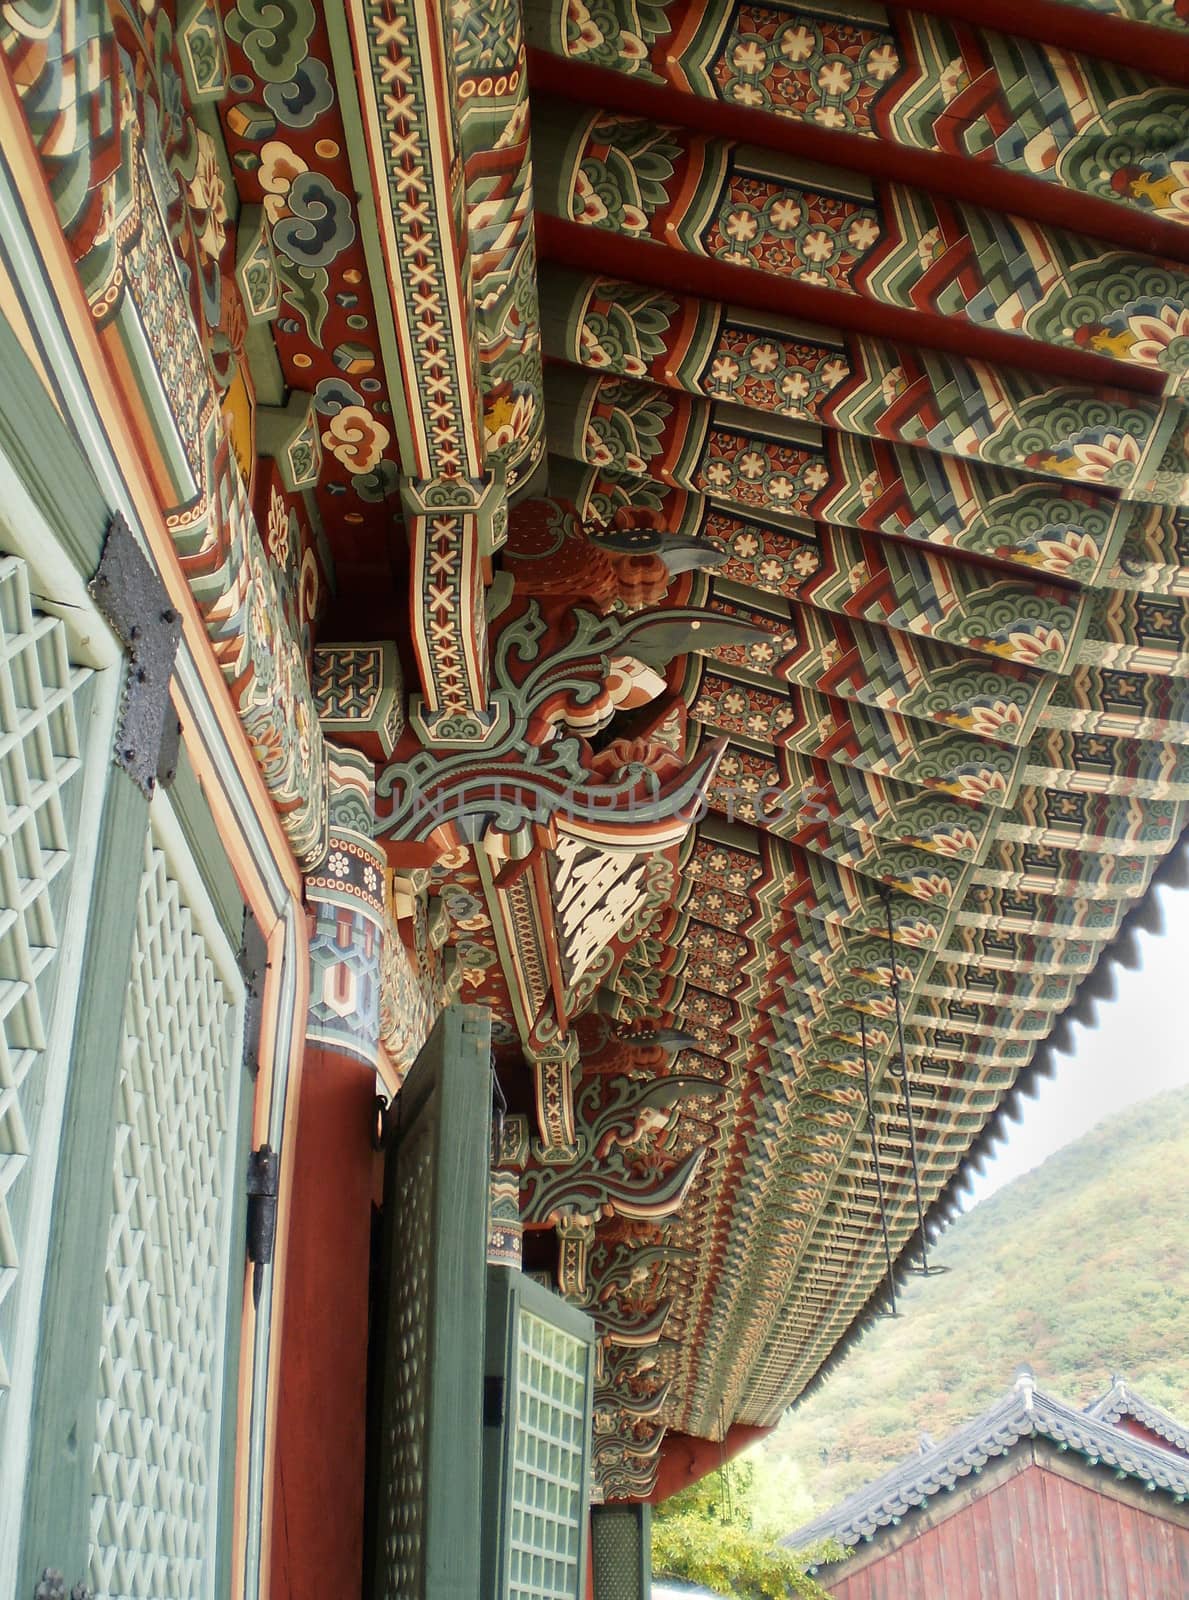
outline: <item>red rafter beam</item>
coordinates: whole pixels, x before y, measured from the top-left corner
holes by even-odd
[[[562,220],[538,211],[535,220],[538,259],[668,290],[676,287],[705,299],[798,318],[825,326],[946,351],[954,355],[1000,365],[1019,366],[1072,383],[1128,389],[1155,396],[1162,392],[1164,375],[1102,357],[972,325],[940,315],[894,308],[859,297],[796,282],[750,268],[668,249],[660,244]]]
[[[914,0],[913,6],[892,8],[944,17],[994,31],[1060,47],[1111,64],[1130,66],[1163,82],[1189,86],[1189,35],[1055,0]]]
[[[1033,179],[981,161],[914,149],[882,139],[824,129],[812,124],[652,84],[611,70],[580,65],[536,48],[528,50],[530,82],[533,89],[590,107],[686,127],[700,134],[758,146],[796,158],[863,174],[876,181],[893,181],[939,194],[956,201],[986,207],[1095,237],[1140,253],[1189,263],[1189,228],[1057,184]]]

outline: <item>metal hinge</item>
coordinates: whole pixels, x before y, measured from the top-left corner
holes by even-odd
[[[245,984],[244,1019],[244,1063],[253,1077],[257,1075],[259,1068],[258,1054],[262,1023],[265,976],[268,966],[266,941],[259,924],[251,910],[246,909],[242,941],[238,957],[238,965]]]
[[[67,1600],[64,1574],[57,1569],[45,1568],[34,1594],[34,1600]],[[69,1600],[92,1600],[90,1589],[81,1580],[69,1590]]]
[[[483,1423],[485,1427],[502,1426],[505,1418],[505,1379],[498,1375],[489,1375],[484,1377],[483,1402]]]
[[[173,608],[161,578],[137,542],[126,520],[117,513],[111,518],[99,565],[89,589],[101,612],[125,646],[129,664],[116,748],[117,761],[148,798],[159,781],[167,787],[176,772],[180,728],[170,702],[170,684],[181,631],[181,615]]]
[[[253,1301],[258,1307],[263,1285],[264,1268],[272,1262],[275,1246],[279,1184],[279,1154],[266,1143],[249,1155],[247,1179],[248,1208],[247,1213],[247,1257],[254,1264],[253,1285]]]

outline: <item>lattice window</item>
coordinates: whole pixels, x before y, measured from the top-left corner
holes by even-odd
[[[420,1592],[424,1542],[426,1449],[425,1445],[428,1399],[431,1276],[433,1243],[432,1210],[434,1149],[432,1124],[427,1123],[400,1146],[393,1199],[401,1228],[401,1245],[393,1271],[387,1336],[389,1368],[384,1436],[388,1465],[381,1527],[383,1600],[414,1600]]]
[[[584,1452],[586,1443],[588,1344],[522,1308],[517,1321],[517,1411],[512,1457],[509,1535],[508,1596],[534,1600],[572,1600],[580,1593],[579,1566],[584,1499]]]
[[[39,1111],[43,1099],[50,1015],[59,944],[58,926],[68,889],[81,783],[70,783],[80,769],[79,702],[89,672],[70,663],[66,631],[59,621],[33,608],[27,564],[12,556],[0,558],[0,1402],[9,1383],[16,1296],[25,1238]],[[47,1151],[44,1164],[47,1177],[52,1180],[53,1155]],[[0,1403],[0,1450],[3,1446],[4,1408]]]
[[[90,1585],[97,1597],[119,1596],[134,1600],[195,1600],[212,1595],[220,1417],[230,1238],[229,1147],[238,1095],[236,994],[229,991],[213,933],[171,871],[165,850],[151,837],[147,838],[130,979],[126,999],[106,1268],[106,1296],[98,1364],[98,1430],[92,1481]]]

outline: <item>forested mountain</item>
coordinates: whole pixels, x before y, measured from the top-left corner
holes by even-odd
[[[950,1268],[946,1276],[909,1282],[901,1297],[901,1318],[878,1322],[813,1396],[788,1416],[756,1458],[756,1495],[787,1531],[821,1512],[917,1447],[923,1430],[937,1439],[987,1406],[1009,1386],[1018,1363],[1030,1362],[1040,1384],[1071,1403],[1084,1404],[1108,1387],[1113,1372],[1123,1374],[1150,1399],[1189,1419],[1189,1092],[1173,1090],[1113,1117],[955,1222],[930,1255]]]

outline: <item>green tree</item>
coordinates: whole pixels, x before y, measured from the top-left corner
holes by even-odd
[[[732,1463],[656,1507],[653,1523],[653,1574],[695,1582],[737,1600],[783,1600],[792,1595],[809,1600],[829,1600],[826,1591],[804,1572],[810,1556],[776,1547],[777,1528],[756,1511],[757,1500],[754,1463],[747,1461]],[[824,1548],[811,1553],[816,1559],[831,1553]]]

